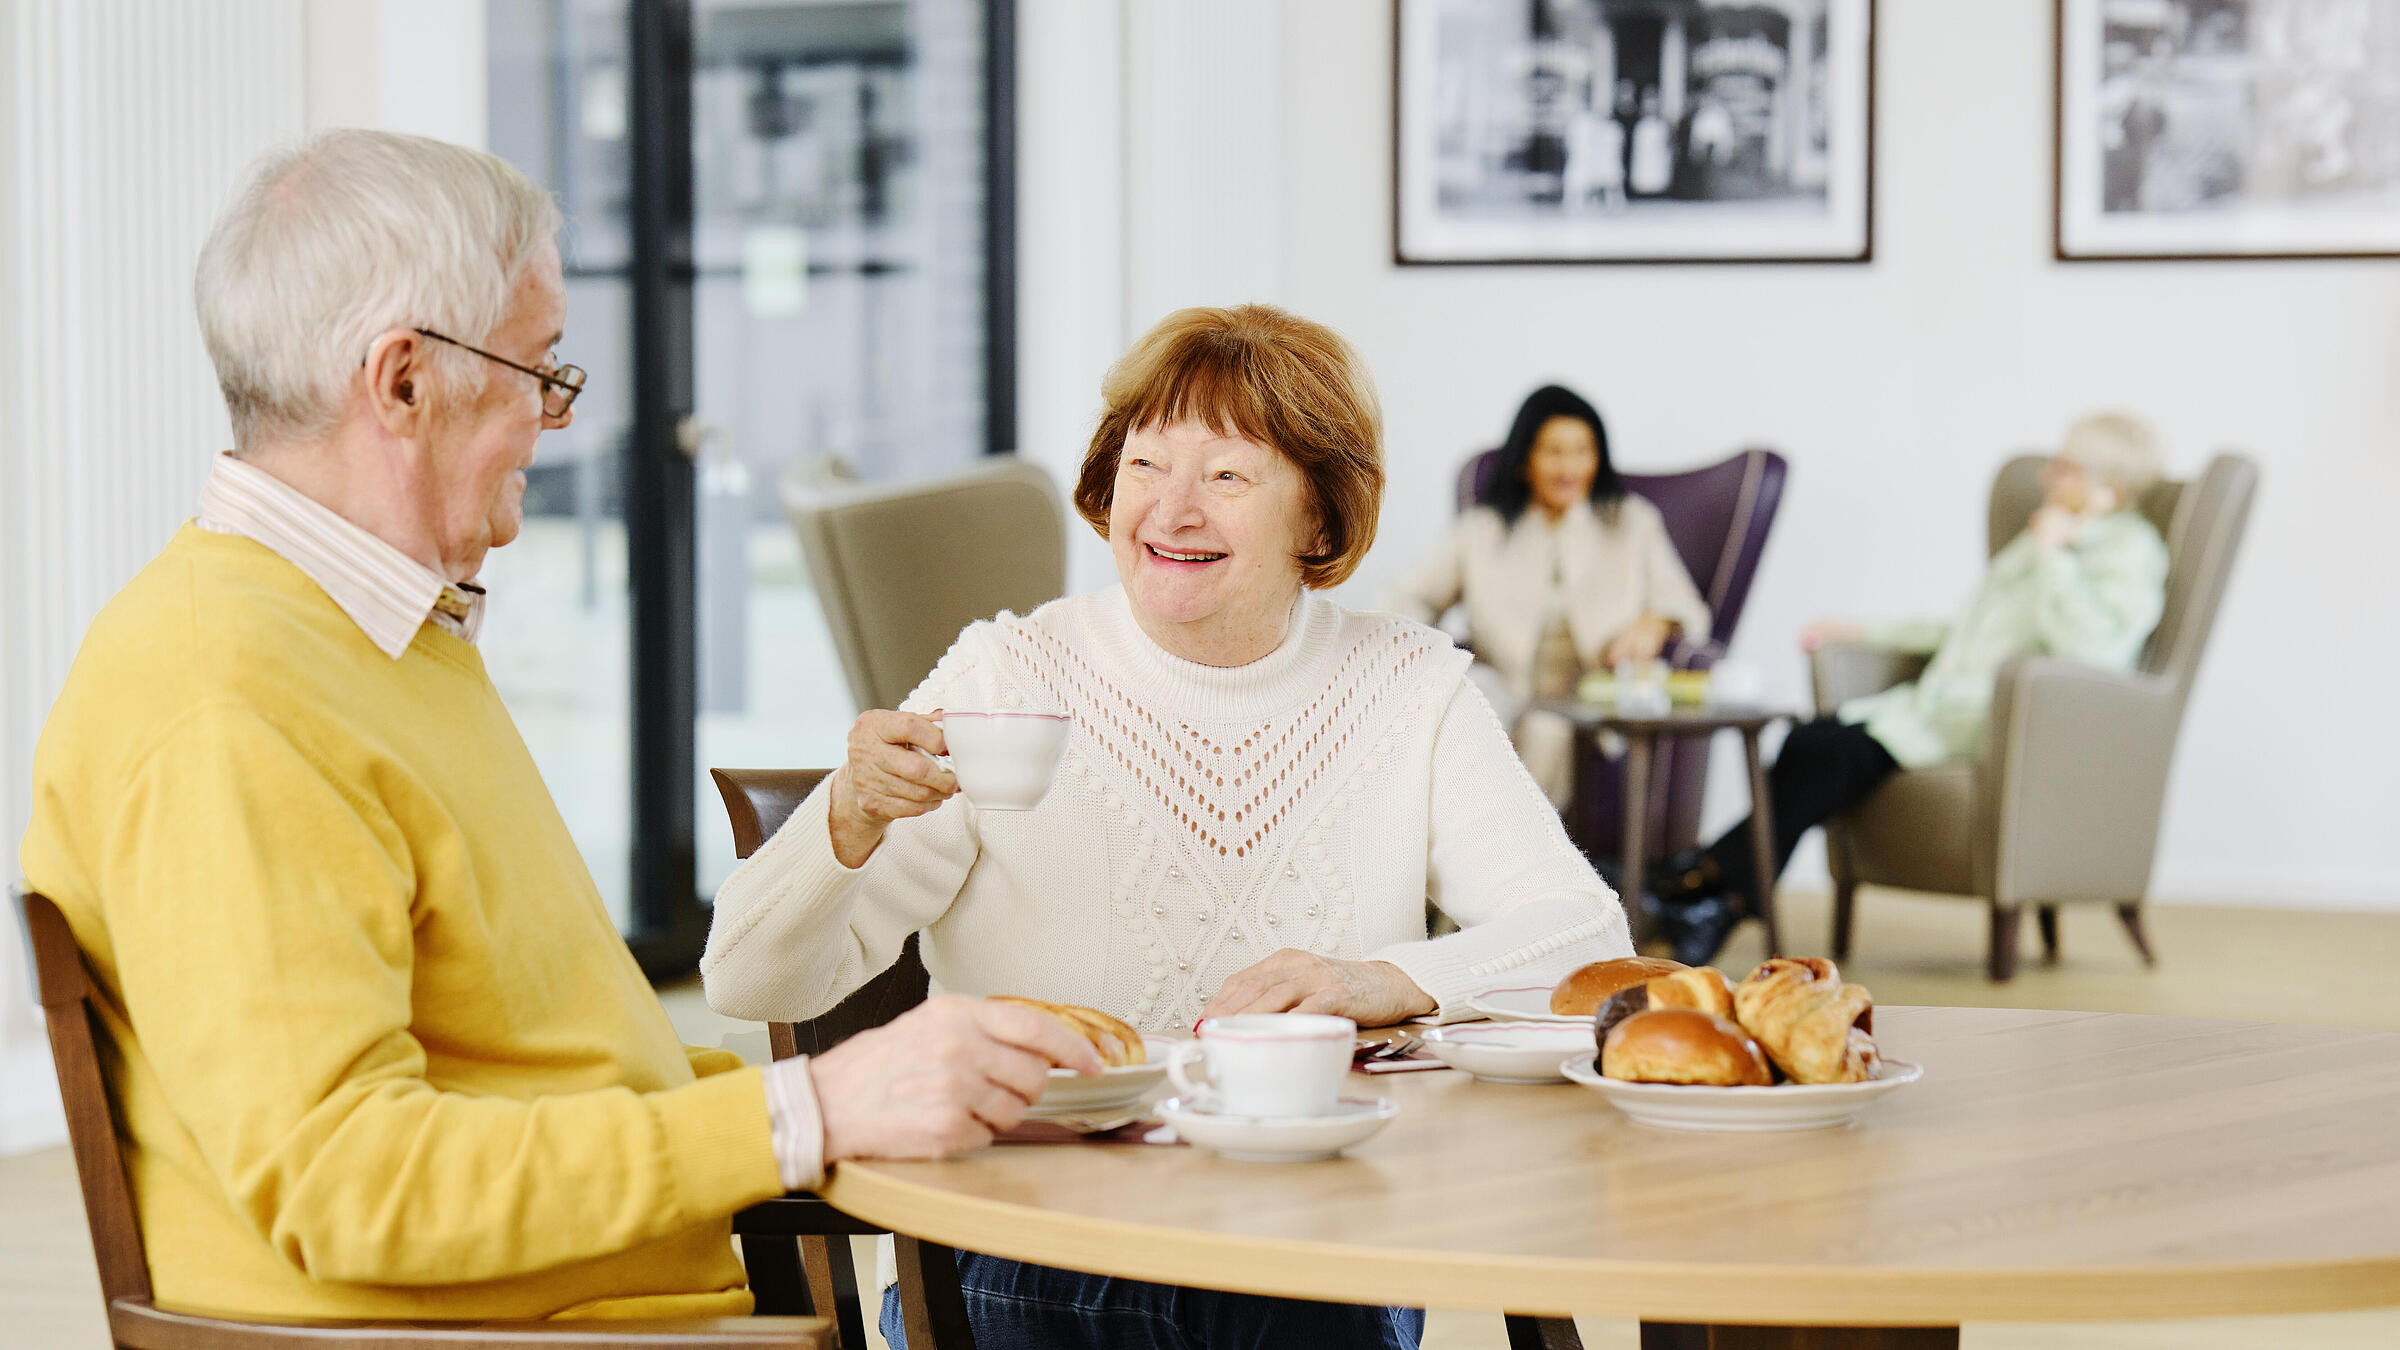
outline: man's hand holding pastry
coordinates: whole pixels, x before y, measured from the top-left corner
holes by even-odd
[[[1024,1005],[960,996],[941,996],[884,1026],[861,1033],[808,1062],[824,1122],[824,1159],[936,1157],[980,1147],[1019,1122],[1044,1090],[1052,1065],[1091,1075],[1103,1068],[1092,1043],[1055,1018]]]

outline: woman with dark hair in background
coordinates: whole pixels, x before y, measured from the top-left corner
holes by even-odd
[[[1590,402],[1553,384],[1533,391],[1521,406],[1477,506],[1467,510],[1412,581],[1391,599],[1394,610],[1429,624],[1462,602],[1478,664],[1472,672],[1511,729],[1519,754],[1555,805],[1564,805],[1572,780],[1572,728],[1563,718],[1521,709],[1527,699],[1569,696],[1583,671],[1659,657],[1676,637],[1698,642],[1708,636],[1709,614],[1651,503],[1625,491],[1610,458],[1605,427]]]

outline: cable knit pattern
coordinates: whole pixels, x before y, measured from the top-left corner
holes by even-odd
[[[891,962],[909,932],[924,930],[923,957],[937,984],[954,992],[1019,994],[1097,1006],[1149,1030],[1189,1026],[1226,978],[1282,947],[1398,963],[1450,1013],[1481,989],[1555,979],[1580,963],[1630,951],[1623,912],[1572,846],[1479,692],[1462,678],[1467,659],[1439,632],[1388,614],[1353,614],[1313,594],[1298,601],[1285,643],[1262,660],[1230,670],[1175,659],[1140,633],[1121,590],[1114,589],[971,625],[903,707],[1066,712],[1073,726],[1052,790],[1031,812],[979,811],[962,798],[893,827],[864,868],[844,870],[832,856],[821,792],[722,887],[703,968],[711,1004],[734,1016],[794,1021],[819,1014]],[[1431,897],[1465,930],[1428,942],[1423,917]]]

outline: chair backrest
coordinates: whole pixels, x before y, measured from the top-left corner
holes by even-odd
[[[1023,613],[1062,594],[1065,586],[1065,514],[1058,488],[1038,466],[1012,458],[962,474],[905,485],[831,488],[792,475],[781,489],[854,699],[860,708],[895,708],[929,672],[968,624],[1006,609]]]
[[[830,1011],[802,1023],[768,1023],[771,1050],[775,1058],[821,1053],[857,1032],[881,1026],[923,1002],[929,993],[929,978],[919,955],[917,937],[911,934],[894,965],[857,990]],[[801,802],[830,774],[829,770],[747,770],[711,768],[710,772],[729,813],[737,858],[747,858],[779,829]]]
[[[63,1101],[105,1303],[127,1298],[145,1300],[152,1294],[143,1241],[98,1052],[96,993],[71,930],[55,903],[36,892],[22,892],[20,902],[33,955],[38,996],[45,1015],[56,1074]]]
[[[2259,475],[2254,460],[2228,452],[2213,457],[2200,476],[2187,482],[2163,480],[2145,494],[2138,508],[2158,528],[2169,549],[2170,564],[2161,619],[2146,646],[2140,665],[2143,672],[2168,676],[2187,692],[2213,626],[2246,526]],[[2048,456],[2028,453],[2008,460],[1994,479],[1987,526],[1987,547],[1993,555],[2020,534],[2041,499],[2040,472]]]
[[[1659,509],[1673,544],[1711,612],[1711,636],[1719,643],[1729,642],[1741,616],[1775,516],[1788,472],[1787,460],[1771,450],[1750,447],[1718,463],[1679,473],[1650,475],[1622,474],[1627,490],[1641,495]],[[1462,511],[1480,499],[1497,467],[1497,449],[1471,457],[1457,479],[1458,507]]]

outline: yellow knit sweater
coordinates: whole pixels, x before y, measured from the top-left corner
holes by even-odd
[[[729,1241],[729,1213],[780,1191],[759,1075],[726,1053],[683,1048],[609,918],[542,780],[472,646],[427,624],[400,660],[387,659],[317,586],[259,543],[187,527],[95,620],[44,730],[22,863],[30,885],[60,903],[98,980],[112,1051],[104,1052],[159,1300],[242,1313],[429,1318],[742,1314],[751,1304]]]

